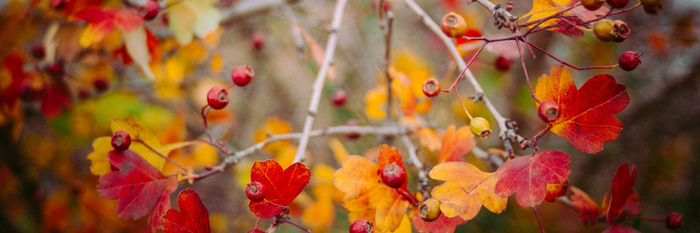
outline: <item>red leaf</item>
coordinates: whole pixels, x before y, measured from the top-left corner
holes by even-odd
[[[180,212],[172,208],[168,210],[162,220],[163,228],[163,233],[169,233],[180,232],[184,233],[188,232],[197,233],[206,233],[210,232],[210,226],[208,212],[198,195],[194,190],[188,188],[180,192],[178,196],[178,203],[180,210]]]
[[[166,210],[170,203],[170,199],[169,195],[177,188],[177,179],[175,176],[171,177],[166,177],[157,169],[140,156],[131,150],[120,151],[112,150],[109,154],[110,163],[116,170],[108,173],[100,177],[97,189],[100,194],[103,198],[114,199],[119,199],[117,206],[117,212],[120,217],[126,219],[132,218],[139,219],[152,211],[150,220],[154,231],[160,224],[160,218]]]
[[[615,224],[617,225],[614,225],[610,228],[609,228],[602,232],[604,233],[640,233],[639,231],[631,227],[619,224]]]
[[[505,163],[496,171],[494,175],[498,180],[495,187],[495,192],[502,197],[507,197],[515,193],[518,204],[524,207],[534,206],[542,202],[545,196],[547,184],[558,184],[564,182],[570,171],[569,167],[567,166],[570,162],[570,156],[562,152],[549,150],[537,153],[539,154],[522,156]]]
[[[538,79],[535,96],[541,101],[553,100],[560,105],[560,117],[552,123],[551,131],[556,134],[566,139],[576,148],[587,153],[596,153],[602,151],[604,142],[613,140],[619,136],[622,126],[619,120],[613,115],[623,110],[629,104],[630,98],[625,86],[616,82],[613,77],[607,74],[599,74],[589,79],[578,91],[569,72],[564,66],[552,66],[549,76],[543,75]]]
[[[259,181],[265,188],[265,199],[257,202],[251,201],[249,205],[250,210],[257,216],[261,218],[268,218],[279,215],[283,210],[282,206],[286,206],[295,198],[299,195],[305,186],[309,183],[311,172],[304,164],[298,163],[294,163],[284,170],[275,160],[267,160],[265,161],[256,161],[253,166],[251,172],[251,181]]]
[[[4,102],[11,107],[13,107],[16,101],[21,94],[29,88],[30,84],[29,75],[23,71],[23,61],[24,55],[22,50],[15,49],[6,56],[3,60],[1,69],[4,71],[8,71],[11,76],[11,81],[9,85],[5,88],[0,90],[0,102]],[[4,82],[2,86],[6,85]]]
[[[633,187],[635,182],[636,176],[636,168],[633,164],[632,169],[630,175],[629,164],[622,164],[617,170],[614,176],[609,207],[606,215],[608,223],[617,218],[623,211],[623,207],[625,207],[630,196],[634,192]],[[633,205],[635,203],[630,203]]]
[[[456,226],[460,225],[468,221],[463,220],[460,216],[456,216],[451,218],[447,217],[442,213],[439,218],[434,221],[430,222],[425,221],[417,214],[415,214],[412,219],[412,222],[415,228],[418,232],[422,232],[429,233],[427,232],[438,233],[450,233],[455,232]]]
[[[41,104],[41,110],[44,115],[48,118],[52,118],[56,117],[60,114],[63,107],[71,104],[71,99],[65,88],[55,85],[51,85],[46,87],[43,91],[42,99]]]
[[[599,212],[599,208],[596,203],[588,194],[581,190],[575,187],[570,187],[573,194],[570,198],[574,206],[580,213],[580,218],[584,225],[593,225],[598,222]]]
[[[579,18],[574,16],[560,16],[558,21],[556,22],[562,26],[560,27],[556,27],[549,30],[554,31],[565,35],[570,37],[577,38],[581,38],[585,35],[584,31],[575,25],[572,24],[572,23],[581,25],[584,21]]]
[[[113,8],[88,7],[76,13],[74,17],[81,20],[85,20],[95,27],[99,27],[102,31],[111,31],[115,26],[121,30],[130,31],[135,29],[144,24],[143,18],[137,14],[131,11]]]

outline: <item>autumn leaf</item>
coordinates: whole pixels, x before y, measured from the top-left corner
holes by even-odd
[[[256,181],[261,183],[265,188],[265,199],[260,201],[250,201],[249,206],[250,210],[257,216],[261,218],[269,218],[279,215],[283,210],[282,206],[287,206],[303,189],[309,183],[311,172],[304,164],[299,163],[295,163],[283,170],[281,166],[274,160],[267,160],[265,161],[256,161],[253,166],[251,172],[251,181]]]
[[[167,11],[167,15],[169,19],[169,27],[177,40],[182,46],[190,43],[195,35],[201,38],[212,32],[216,31],[221,20],[221,14],[218,9],[214,6],[215,1],[209,0],[168,0],[165,4],[170,6]]]
[[[162,217],[163,231],[165,233],[174,233],[178,232],[185,233],[191,232],[192,233],[206,233],[210,232],[210,226],[207,208],[203,204],[198,194],[193,190],[188,188],[180,192],[178,198],[179,212],[172,208],[167,210],[166,214]]]
[[[86,21],[90,24],[85,30],[81,36],[80,43],[82,46],[87,47],[94,42],[98,42],[107,36],[110,32],[116,28],[125,32],[132,31],[140,27],[144,24],[144,19],[134,12],[126,10],[114,8],[88,7],[74,14],[75,19]]]
[[[528,22],[534,21],[545,18],[549,17],[573,5],[579,1],[576,0],[534,0],[531,10],[524,16],[530,15]],[[560,21],[559,19],[550,19],[539,26],[544,27],[551,25]]]
[[[605,74],[599,74],[590,79],[577,91],[569,71],[560,65],[551,68],[550,75],[543,74],[538,80],[536,87],[536,96],[540,101],[553,100],[560,106],[560,115],[558,119],[551,123],[551,131],[556,134],[566,139],[577,149],[587,153],[596,153],[603,150],[603,143],[617,138],[622,128],[620,121],[613,115],[623,110],[629,104],[630,98],[625,86],[616,82],[612,76]]]
[[[439,218],[432,222],[428,222],[424,220],[417,214],[413,215],[412,221],[415,228],[418,232],[422,232],[426,233],[430,232],[435,233],[451,233],[455,232],[456,227],[466,222],[460,217],[456,216],[451,218],[447,217],[442,213]]]
[[[605,233],[640,233],[639,231],[631,227],[619,224],[616,224],[602,232]]]
[[[636,168],[633,164],[630,175],[630,169],[628,164],[623,164],[618,167],[613,179],[611,194],[609,205],[607,209],[606,216],[608,223],[610,223],[615,219],[622,214],[624,208],[633,192],[634,192],[633,188],[636,178]]]
[[[464,161],[463,156],[467,153],[471,151],[476,144],[476,142],[473,135],[468,127],[464,126],[455,131],[455,125],[450,125],[446,130],[442,140],[442,144],[439,155],[439,163],[455,161]]]
[[[570,168],[567,166],[570,162],[570,156],[562,152],[549,150],[547,151],[542,151],[532,155],[527,155],[516,158],[505,163],[495,172],[494,177],[498,178],[495,188],[495,192],[502,197],[507,197],[515,193],[518,204],[524,207],[530,207],[535,206],[542,202],[545,196],[547,184],[558,184],[564,182],[570,172]]]
[[[588,194],[576,187],[571,186],[571,190],[573,194],[570,198],[573,204],[575,209],[577,209],[580,213],[580,218],[583,223],[588,226],[594,225],[598,222],[599,212],[599,208],[596,202],[592,200],[592,199]]]
[[[507,196],[503,197],[496,194],[494,189],[497,183],[498,179],[494,177],[494,173],[485,173],[472,164],[464,162],[449,162],[439,164],[432,169],[429,174],[432,179],[445,181],[446,182],[433,188],[432,193],[433,197],[441,202],[440,208],[445,215],[450,218],[459,216],[464,220],[469,220],[474,218],[480,210],[482,205],[494,213],[500,213],[506,208],[507,200]]]
[[[313,166],[311,181],[309,182],[312,184],[311,191],[315,201],[307,206],[302,214],[302,218],[305,224],[304,225],[314,232],[325,232],[332,227],[336,217],[336,211],[333,202],[334,194],[338,192],[333,183],[333,176],[335,172],[335,169],[327,165],[320,163]]]
[[[109,152],[109,162],[116,169],[100,177],[97,189],[101,196],[108,199],[119,199],[117,206],[117,213],[119,217],[126,219],[132,218],[139,219],[151,212],[150,222],[152,230],[158,229],[160,222],[160,218],[164,214],[170,203],[170,195],[177,187],[177,180],[175,176],[170,177],[166,177],[157,169],[140,156],[131,150],[117,151],[119,150],[113,150]]]
[[[405,181],[401,188],[395,189],[391,188],[382,182],[381,176],[383,165],[395,163],[405,170],[401,156],[396,148],[391,148],[386,145],[382,145],[379,150],[377,156],[378,164],[360,156],[350,156],[346,157],[342,164],[342,168],[336,171],[334,178],[334,183],[336,187],[346,194],[343,200],[344,207],[350,211],[349,217],[350,223],[358,219],[365,219],[373,223],[376,229],[382,232],[390,232],[395,230],[399,227],[409,205],[409,203],[399,191],[403,191],[407,193]]]

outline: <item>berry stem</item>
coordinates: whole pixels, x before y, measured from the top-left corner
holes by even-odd
[[[460,95],[458,90],[456,89],[455,88],[455,92],[457,96],[461,106],[462,107],[464,111],[467,115],[470,120],[470,122],[473,118],[470,114],[466,108]]]
[[[453,83],[447,90],[442,90],[447,93],[449,93],[452,89],[456,90],[456,86],[458,82],[458,81],[462,79],[464,75],[467,70],[471,65],[476,58],[490,41],[486,40],[484,40],[484,42],[481,47],[477,50],[470,60],[466,65],[466,68],[464,69]]]
[[[635,216],[634,219],[636,219],[652,221],[664,222],[667,220],[664,218],[660,218],[645,216]]]
[[[564,65],[577,70],[579,71],[583,70],[596,69],[610,69],[614,68],[619,67],[619,64],[604,66],[599,66],[581,67],[575,66],[567,62],[562,60],[551,54],[545,50],[527,41],[526,42],[526,43],[543,53],[551,58]]]
[[[542,233],[545,233],[545,231],[543,227],[541,219],[536,209],[537,208],[533,206],[532,208],[538,221],[540,229]]]
[[[396,191],[404,197],[412,206],[416,207],[420,204],[416,198],[412,195],[405,189],[399,188],[396,189]]]
[[[309,135],[312,129],[314,120],[317,113],[323,87],[328,71],[330,67],[338,40],[338,32],[342,20],[343,10],[346,4],[347,0],[338,0],[334,12],[333,20],[332,20],[329,39],[325,51],[324,60],[314,83],[312,96],[310,102],[308,110],[308,114],[304,123],[303,134],[300,140],[298,148],[293,162],[302,162],[306,160],[305,156],[309,138]]]
[[[425,12],[414,0],[404,0],[407,6],[413,10],[415,14],[421,17],[423,23],[437,36],[442,40],[444,45],[447,47],[449,52],[453,59],[457,62],[459,69],[464,70],[466,77],[474,88],[476,93],[484,93],[483,89],[477,81],[475,77],[468,68],[466,64],[457,50],[452,40],[444,35],[441,29]],[[507,120],[498,111],[487,96],[483,95],[481,99],[485,106],[487,107],[498,124],[499,128],[499,135],[503,135],[506,130],[505,124]],[[487,1],[485,0],[477,0],[480,1]]]
[[[309,233],[312,232],[311,230],[306,228],[291,221],[283,217],[277,217],[277,222],[286,223],[296,227],[302,230],[302,231],[309,232]]]
[[[521,48],[520,41],[519,39],[515,39],[517,48],[520,58],[522,66],[526,79],[530,92],[532,97],[538,104],[541,103],[539,99],[536,98],[533,87],[532,86],[527,70],[526,66],[522,52]],[[530,42],[526,42],[524,41],[526,40],[522,39],[525,43],[529,43]]]
[[[139,142],[158,155],[163,158],[167,161],[175,165],[181,169],[186,173],[187,173],[187,169],[186,169],[181,165],[173,160],[164,155],[160,152],[152,147],[142,140],[137,138],[133,140],[135,142]]]

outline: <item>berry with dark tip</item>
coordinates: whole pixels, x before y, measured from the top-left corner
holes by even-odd
[[[425,81],[422,87],[422,90],[425,96],[430,97],[435,97],[439,95],[441,91],[440,82],[435,79],[432,78]]]
[[[633,51],[627,51],[620,55],[620,56],[618,60],[619,65],[623,70],[628,71],[634,70],[641,62],[639,58],[638,53]]]
[[[388,186],[392,188],[398,188],[402,186],[406,180],[406,174],[405,169],[398,165],[394,161],[392,163],[385,165],[382,171],[381,177],[383,182]]]
[[[373,224],[370,222],[364,219],[358,219],[352,223],[349,229],[349,233],[372,233],[373,231]]]
[[[450,12],[443,17],[441,21],[441,28],[444,34],[452,38],[461,38],[466,34],[467,30],[467,26],[466,22],[463,17],[453,12]]]
[[[124,150],[128,149],[131,143],[131,138],[129,134],[124,131],[119,130],[115,132],[112,137],[111,142],[112,147],[117,150]]]
[[[552,100],[548,100],[541,103],[538,109],[538,116],[546,123],[551,123],[557,120],[560,115],[560,107],[556,101]]]
[[[484,139],[488,138],[491,134],[490,124],[485,118],[479,117],[475,117],[471,119],[470,125],[470,129],[472,132],[474,134],[482,139]]]
[[[260,182],[256,181],[252,181],[251,183],[247,184],[246,189],[246,195],[248,199],[255,202],[260,201],[262,201],[265,197],[265,188]]]
[[[242,87],[247,85],[255,75],[253,68],[247,65],[242,65],[244,66],[239,66],[237,67],[232,71],[231,78],[234,84],[235,84]]]
[[[226,107],[229,101],[228,91],[225,89],[221,87],[213,87],[208,93],[207,97],[207,101],[210,106],[214,109],[218,110],[223,108]]]
[[[418,208],[419,210],[419,216],[425,221],[431,222],[437,220],[440,216],[442,212],[441,213],[440,206],[440,201],[436,199],[432,198],[429,198],[421,204],[420,204]]]

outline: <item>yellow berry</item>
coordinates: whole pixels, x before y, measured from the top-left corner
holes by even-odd
[[[484,139],[488,138],[491,134],[492,130],[491,132],[490,124],[487,120],[481,117],[475,117],[471,119],[470,126],[470,130],[477,136],[483,139]]]
[[[432,198],[425,200],[422,204],[419,205],[419,216],[424,220],[430,222],[434,221],[440,217],[441,213],[440,207],[440,203],[441,202],[436,199]]]

